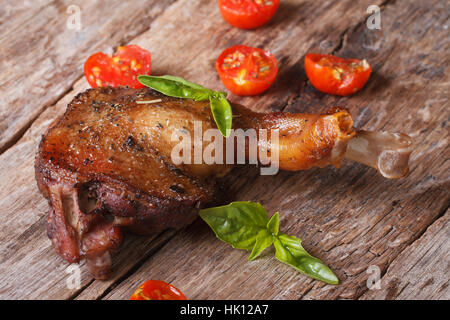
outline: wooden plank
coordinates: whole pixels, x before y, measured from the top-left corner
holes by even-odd
[[[284,61],[280,68],[281,79],[296,63],[298,67],[302,53],[313,40],[312,32],[317,34],[318,39],[327,39],[336,46],[339,42],[339,36],[346,27],[331,17],[326,9],[332,7],[336,15],[343,15],[349,23],[355,22],[363,7],[356,11],[347,11],[350,2],[336,3],[332,1],[316,3],[312,8],[303,2],[297,6],[294,1],[284,2],[274,21],[268,26],[259,30],[248,32],[238,31],[222,21],[215,3],[208,1],[190,1],[188,7],[184,1],[176,4],[152,23],[151,31],[132,41],[152,50],[155,74],[170,73],[180,75],[201,83],[210,83],[214,87],[221,87],[214,69],[214,58],[220,53],[220,49],[235,43],[247,43],[251,45],[266,45],[260,41],[266,37],[267,47],[276,49],[280,61]],[[63,286],[67,275],[62,271],[66,265],[56,254],[44,258],[37,269],[31,266],[39,260],[39,256],[34,256],[31,263],[25,256],[26,252],[32,251],[28,239],[34,236],[33,248],[46,248],[50,255],[51,249],[45,234],[44,217],[47,211],[47,203],[38,192],[34,182],[33,160],[36,147],[41,135],[52,120],[63,111],[76,92],[82,91],[87,87],[83,78],[74,85],[74,90],[70,92],[54,107],[44,112],[16,145],[0,157],[0,168],[6,173],[0,184],[0,210],[9,214],[2,214],[0,225],[7,227],[8,231],[1,238],[4,270],[9,270],[14,263],[15,275],[4,273],[1,282],[6,283],[1,292],[2,296],[15,297],[67,298],[77,294],[77,290],[68,290]],[[247,102],[254,101],[250,106],[261,109],[280,108],[286,103],[288,97],[295,94],[295,87],[276,84],[271,94],[276,96],[267,101],[268,95],[254,99],[243,99]],[[105,283],[95,281],[78,298],[91,298],[101,296],[106,288]],[[332,25],[325,24],[324,31],[321,24],[309,29],[311,33],[303,33],[307,26],[306,18],[314,12],[322,13],[318,21],[329,20]],[[29,289],[36,285],[33,279],[45,279],[46,285],[37,289],[32,297],[17,288],[24,281],[29,283]],[[87,286],[92,281],[83,268],[82,287]],[[195,27],[190,22],[193,16],[206,23]],[[289,40],[295,36],[299,48],[293,49]],[[125,268],[129,270],[137,260],[128,261]],[[292,34],[281,32],[287,27],[281,23],[286,23]],[[300,13],[293,16],[293,8],[300,8]],[[128,271],[116,275],[114,282]],[[327,30],[333,30],[332,35],[327,34]],[[199,72],[199,70],[210,70],[210,72]],[[14,248],[22,248],[19,253]],[[63,283],[58,287],[53,283]],[[292,82],[297,79],[291,76]]]
[[[336,1],[307,2],[285,1],[275,19],[267,27],[246,32],[235,29],[221,21],[215,2],[199,1],[178,1],[153,22],[151,30],[132,41],[152,50],[154,61],[154,74],[172,73],[219,89],[221,85],[214,70],[214,60],[223,48],[238,43],[266,47],[275,53],[281,66],[278,81],[264,96],[251,98],[230,98],[259,110],[279,109],[320,111],[323,106],[337,102],[350,107],[359,126],[402,130],[416,133],[420,146],[413,158],[413,172],[407,179],[393,182],[378,177],[373,171],[354,164],[346,164],[340,171],[329,168],[296,173],[281,173],[275,177],[260,177],[256,169],[238,168],[224,180],[225,188],[231,199],[260,201],[271,211],[282,211],[282,230],[305,238],[305,247],[328,263],[344,283],[338,287],[326,286],[302,276],[266,255],[251,263],[246,262],[247,254],[230,248],[216,239],[202,222],[198,221],[182,231],[142,265],[142,260],[164,242],[150,239],[131,239],[118,254],[118,273],[110,283],[93,282],[82,265],[82,292],[65,288],[65,263],[52,251],[46,238],[44,218],[48,206],[35,187],[32,163],[38,139],[53,118],[64,110],[68,101],[87,86],[83,79],[54,107],[42,114],[19,142],[0,157],[0,168],[3,175],[0,185],[0,225],[7,231],[1,234],[0,297],[39,298],[98,298],[107,293],[106,298],[126,298],[140,281],[153,277],[175,283],[191,298],[313,298],[358,297],[364,290],[365,270],[370,263],[381,264],[384,271],[389,262],[448,206],[448,165],[443,154],[448,151],[448,134],[441,120],[448,112],[445,98],[448,64],[443,64],[442,74],[437,72],[448,48],[442,39],[448,39],[438,27],[443,17],[430,17],[421,3],[399,8],[399,4],[389,5],[383,16],[383,28],[390,31],[381,40],[362,28],[349,32],[341,50],[362,50],[361,41],[371,40],[368,45],[379,46],[377,50],[362,49],[376,62],[376,72],[365,91],[352,98],[336,99],[318,93],[307,84],[302,70],[303,56],[309,49],[330,51],[339,45],[341,34],[348,28],[358,24],[370,2]],[[423,30],[437,36],[417,39],[415,32],[416,22],[407,18],[423,16],[427,23]],[[414,112],[403,129],[405,108],[421,113],[422,119],[417,121]],[[435,48],[426,58],[421,60],[415,52],[425,47]],[[401,102],[391,123],[389,105]],[[399,31],[414,40],[403,45]],[[415,70],[418,60],[427,62],[423,71]],[[425,5],[442,10],[442,2],[436,1]],[[134,258],[127,261],[127,250],[137,248]],[[416,59],[405,63],[400,56],[410,54]],[[429,96],[419,95],[418,87],[427,89]],[[411,75],[416,73],[420,76],[417,84],[412,83]],[[384,86],[385,74],[391,77],[389,86]],[[392,61],[384,68],[384,62],[390,54]],[[205,22],[194,26],[191,19]],[[26,281],[25,291],[17,290]],[[31,297],[25,293],[37,290]],[[401,25],[394,28],[396,18]],[[399,101],[400,93],[406,101]],[[140,268],[134,273],[135,263]],[[393,65],[396,73],[390,74]]]
[[[434,221],[448,207],[450,200],[448,125],[449,108],[448,99],[449,73],[449,37],[444,27],[448,20],[445,1],[416,2],[416,1],[389,3],[382,13],[382,31],[368,30],[364,24],[348,30],[338,54],[345,56],[367,57],[374,67],[374,73],[367,87],[358,95],[346,98],[333,97],[319,93],[305,81],[296,88],[297,93],[289,98],[286,110],[294,112],[320,111],[335,104],[348,107],[355,116],[356,126],[367,129],[402,131],[412,134],[416,142],[416,149],[411,158],[412,169],[408,177],[400,180],[385,180],[373,170],[353,163],[345,163],[340,170],[327,168],[295,173],[280,172],[276,177],[259,176],[258,169],[236,168],[224,181],[224,193],[231,195],[230,200],[259,200],[270,212],[281,211],[281,230],[303,238],[305,247],[329,264],[342,281],[340,286],[332,286],[311,280],[275,260],[270,252],[253,262],[246,262],[247,254],[218,241],[206,225],[199,221],[185,229],[146,262],[128,280],[123,282],[104,298],[111,299],[127,298],[137,284],[149,278],[167,280],[180,288],[192,299],[312,299],[357,298],[367,291],[368,268],[376,264],[384,273],[388,265]],[[302,80],[301,56],[289,53],[290,58],[298,60],[289,66],[301,74],[296,80]],[[319,39],[308,46],[314,50],[320,47]]]
[[[182,0],[170,7],[152,26],[152,29],[132,41],[152,51],[154,65],[153,70],[154,74],[177,74],[197,83],[204,84],[212,88],[221,88],[222,84],[215,71],[215,60],[224,48],[240,43],[270,49],[280,62],[279,79],[267,93],[257,97],[242,98],[231,94],[229,98],[256,110],[284,109],[289,99],[297,95],[298,87],[301,83],[301,68],[304,52],[317,41],[330,50],[339,44],[340,36],[347,27],[354,26],[364,17],[364,13],[370,1],[362,2],[356,6],[351,2],[339,2],[325,1],[312,4],[306,1],[283,1],[275,18],[265,27],[252,31],[244,31],[234,28],[223,22],[215,2],[207,1],[189,1],[189,7]],[[194,14],[199,21],[205,21],[201,26],[190,24]],[[309,24],[306,17],[315,15],[315,24]],[[85,290],[90,298],[96,294],[88,293],[95,287],[89,286]],[[123,285],[137,286],[135,282],[124,281]],[[123,297],[128,297],[130,293],[128,288]],[[199,72],[199,70],[209,70],[209,72]],[[355,10],[347,10],[352,6]],[[203,45],[191,45],[200,43]]]
[[[52,120],[64,111],[67,104],[75,94],[86,89],[87,85],[83,78],[73,85],[74,81],[82,76],[82,65],[87,56],[98,50],[111,51],[111,47],[123,44],[141,32],[149,28],[150,22],[174,1],[159,2],[143,4],[138,1],[123,2],[117,1],[99,5],[87,1],[78,3],[82,10],[82,22],[85,27],[78,34],[65,28],[66,19],[65,8],[70,4],[41,2],[36,1],[29,5],[20,6],[16,3],[3,7],[0,17],[2,24],[10,30],[18,29],[16,33],[6,34],[0,39],[1,57],[7,59],[18,58],[29,64],[35,64],[33,69],[46,74],[47,79],[42,79],[37,83],[21,83],[27,68],[21,65],[19,69],[10,71],[7,85],[0,88],[9,94],[2,95],[0,126],[8,126],[7,130],[0,130],[0,135],[17,130],[45,109],[45,103],[50,104],[71,86],[75,87],[56,106],[49,108],[27,132],[16,146],[2,155],[1,172],[10,175],[2,181],[16,187],[10,188],[3,185],[0,195],[1,212],[0,223],[4,231],[0,235],[1,240],[0,279],[0,298],[42,298],[65,299],[77,293],[78,289],[68,289],[65,280],[70,275],[64,272],[68,264],[56,256],[45,234],[45,217],[49,206],[42,197],[36,197],[39,193],[35,184],[33,163],[35,151],[41,135]],[[119,251],[117,260],[118,266],[113,278],[117,280],[148,252],[164,237],[155,242],[151,237],[131,240],[131,245],[137,249],[132,255],[123,251],[123,256]],[[8,40],[26,39],[37,36],[34,28],[39,28],[47,37],[33,41],[24,41],[27,49],[22,52],[13,52]],[[32,91],[20,98],[20,105],[9,104],[2,99],[13,99],[26,85],[33,85]],[[81,264],[81,287],[87,286],[93,279]],[[40,65],[41,60],[51,53],[52,63]],[[11,123],[6,111],[14,118]],[[120,264],[119,260],[131,262]],[[9,44],[7,50],[3,44]],[[41,88],[48,88],[47,93]],[[24,107],[23,103],[31,103]]]
[[[48,210],[48,203],[39,193],[34,178],[34,157],[41,135],[55,117],[64,111],[67,104],[77,92],[85,90],[87,85],[83,79],[75,84],[74,89],[54,107],[48,109],[44,112],[16,145],[1,155],[0,170],[4,178],[0,193],[0,225],[2,229],[0,236],[0,299],[67,299],[73,296],[77,296],[82,288],[92,283],[93,279],[85,267],[84,262],[80,265],[81,274],[80,288],[68,288],[67,283],[70,274],[66,272],[67,263],[56,255],[46,234],[46,217]],[[152,252],[171,237],[173,231],[168,231],[160,235],[144,237],[129,237],[115,256],[114,261],[114,271],[110,282],[93,283],[94,288],[100,287],[106,290],[110,284],[127,274],[133,266]]]
[[[371,4],[381,3],[383,1],[360,1],[357,5],[351,1],[318,1],[311,3],[310,1],[288,0],[282,1],[275,17],[267,25],[254,30],[244,31],[231,26],[223,20],[215,1],[202,0],[180,1],[172,6],[152,25],[152,29],[132,41],[152,51],[153,65],[153,74],[158,75],[173,73],[212,88],[224,89],[215,68],[216,59],[225,48],[238,44],[244,44],[269,50],[275,55],[280,67],[276,82],[265,94],[252,97],[240,97],[230,93],[229,98],[255,110],[264,111],[283,109],[290,98],[295,97],[304,79],[302,71],[304,53],[310,48],[325,48],[330,51],[339,45],[341,35],[347,28],[357,25],[365,16],[366,8]],[[193,19],[203,22],[201,24],[192,23]],[[313,23],[310,17],[314,17]]]
[[[2,70],[0,74],[0,153],[13,144],[23,133],[34,119],[48,106],[53,104],[70,90],[76,80],[83,76],[83,64],[89,55],[100,50],[111,53],[113,48],[128,41],[148,29],[150,22],[167,7],[172,4],[174,0],[159,1],[153,0],[144,3],[138,0],[126,1],[117,0],[96,2],[83,0],[75,1],[52,1],[44,0],[23,2],[10,0],[0,7],[0,19],[2,30],[0,38],[0,66]],[[76,5],[80,8],[81,30],[77,31],[67,27],[67,23],[71,15],[68,9],[70,5]]]
[[[449,274],[450,254],[450,211],[447,209],[447,213],[430,226],[422,237],[406,248],[391,264],[387,270],[386,274],[381,278],[380,288],[370,290],[360,298],[365,300],[370,299],[433,299],[450,300]]]

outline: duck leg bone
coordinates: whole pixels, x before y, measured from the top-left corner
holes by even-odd
[[[357,130],[356,135],[349,141],[344,158],[361,163],[379,170],[380,174],[387,178],[400,178],[406,175],[409,170],[408,163],[410,155],[413,149],[413,144],[412,139],[407,135],[402,133],[374,132],[361,130]]]

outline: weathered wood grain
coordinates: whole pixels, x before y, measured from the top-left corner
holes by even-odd
[[[222,19],[216,1],[199,0],[179,1],[169,8],[156,20],[151,29],[132,41],[152,51],[153,65],[152,73],[158,75],[173,73],[209,87],[220,89],[224,88],[216,71],[215,64],[217,58],[225,48],[238,44],[244,44],[269,50],[275,55],[279,64],[279,71],[277,80],[271,88],[262,95],[251,97],[239,97],[230,93],[229,98],[255,110],[263,111],[283,109],[290,98],[297,96],[305,76],[302,71],[303,57],[308,49],[313,48],[330,51],[339,44],[341,35],[348,27],[355,26],[364,19],[366,8],[371,4],[381,3],[383,1],[360,1],[356,4],[350,1],[304,1],[298,0],[282,1],[275,17],[267,24],[259,29],[247,31],[234,28]],[[201,22],[201,24],[192,23],[193,19]]]
[[[447,209],[447,213],[426,230],[423,236],[408,247],[393,261],[387,270],[386,274],[381,278],[380,289],[373,289],[364,294],[360,299],[435,299],[450,300],[449,276],[450,264],[450,211]]]
[[[38,119],[26,133],[19,143],[1,155],[0,170],[3,178],[0,193],[0,225],[3,229],[0,233],[0,299],[66,299],[78,295],[84,287],[90,284],[103,288],[102,292],[107,289],[110,284],[127,274],[134,265],[144,258],[168,239],[174,233],[169,231],[158,236],[140,237],[130,237],[116,255],[114,261],[114,272],[109,282],[92,283],[93,279],[84,266],[84,262],[80,265],[81,275],[80,288],[69,289],[66,282],[71,274],[65,271],[69,264],[57,256],[46,234],[46,217],[48,210],[48,205],[46,200],[40,196],[34,178],[34,157],[40,136],[54,118],[62,113],[68,103],[76,93],[86,89],[86,84],[83,78],[76,83],[73,90],[53,107],[47,109]]]
[[[156,20],[150,31],[145,33],[132,41],[151,51],[154,63],[153,74],[176,74],[212,88],[221,88],[222,85],[215,71],[215,60],[224,48],[240,43],[269,49],[274,53],[280,63],[279,80],[268,92],[258,97],[244,98],[230,95],[230,99],[259,111],[284,108],[289,99],[297,95],[298,89],[302,82],[302,69],[303,57],[308,47],[313,47],[318,40],[320,47],[325,47],[330,50],[339,44],[341,34],[350,26],[356,26],[360,20],[364,19],[364,12],[370,2],[362,2],[356,6],[353,4],[354,10],[349,10],[350,2],[329,2],[285,1],[281,3],[279,11],[272,22],[260,29],[253,31],[243,31],[232,27],[223,22],[215,2],[207,1],[190,1],[188,10],[183,0],[172,6]],[[191,23],[193,13],[198,20],[204,22],[201,26]],[[315,15],[315,24],[308,23],[307,16]],[[209,70],[209,72],[199,72],[199,70]],[[129,289],[124,295],[129,296]],[[168,52],[172,53],[168,60]],[[84,289],[89,292],[91,287]],[[122,284],[128,285],[128,280]],[[135,282],[129,286],[136,286]]]
[[[374,73],[367,87],[358,95],[348,98],[337,98],[319,93],[306,81],[297,88],[298,94],[290,98],[285,110],[295,112],[316,112],[336,104],[348,107],[355,116],[356,125],[365,129],[402,131],[412,134],[418,146],[411,159],[412,169],[408,178],[396,181],[383,179],[374,170],[346,162],[340,170],[328,168],[295,173],[280,172],[276,177],[259,176],[258,171],[240,168],[231,173],[224,182],[224,192],[231,195],[230,200],[259,200],[270,212],[281,211],[281,230],[303,238],[306,248],[329,264],[342,281],[340,286],[331,286],[309,279],[275,260],[270,253],[254,262],[246,262],[248,254],[219,242],[201,220],[179,234],[106,297],[112,299],[127,298],[135,284],[149,278],[167,279],[183,289],[191,299],[314,299],[357,298],[366,291],[367,269],[371,266],[378,266],[383,273],[392,260],[410,244],[445,211],[449,204],[448,122],[449,110],[448,98],[449,70],[449,40],[445,27],[448,22],[445,1],[423,2],[408,1],[388,4],[382,14],[383,30],[369,31],[364,24],[348,30],[338,54],[345,56],[367,57],[374,67]],[[302,75],[301,58],[294,67]],[[320,46],[320,42],[310,45],[313,51]]]
[[[13,149],[5,153],[0,169],[3,183],[0,199],[0,223],[2,227],[0,253],[0,298],[45,298],[66,299],[77,293],[77,289],[68,290],[65,279],[69,276],[64,271],[68,264],[56,257],[50,243],[45,236],[47,203],[36,197],[38,191],[35,185],[33,164],[35,151],[41,135],[52,120],[62,112],[75,94],[86,89],[87,85],[84,79],[72,84],[82,76],[83,61],[92,53],[99,50],[111,52],[112,47],[123,44],[143,31],[148,29],[152,20],[175,1],[150,1],[145,4],[139,1],[98,3],[86,1],[77,2],[81,9],[82,29],[79,33],[66,28],[67,15],[65,10],[71,3],[40,1],[20,3],[16,1],[8,3],[0,9],[0,23],[3,31],[0,41],[0,60],[6,71],[1,73],[0,138],[0,152],[4,150],[39,113],[58,99],[58,104],[49,108]],[[121,262],[132,262],[119,264],[113,279],[118,279],[143,257],[148,250],[145,246],[153,241],[149,239],[138,239],[139,245],[132,244],[137,250],[131,255],[125,252]],[[85,286],[93,280],[82,266],[81,287]],[[15,68],[7,67],[8,61],[17,63]],[[31,82],[26,77],[38,77]],[[67,94],[60,100],[60,94]],[[74,90],[65,92],[73,86]],[[36,71],[30,76],[30,70]]]
[[[156,238],[131,238],[118,253],[114,278],[108,282],[93,281],[82,264],[82,290],[68,290],[65,284],[68,275],[64,271],[67,265],[54,253],[45,234],[45,218],[47,203],[37,191],[34,179],[33,162],[35,150],[41,134],[52,120],[65,109],[67,102],[87,85],[83,78],[74,84],[74,89],[41,115],[37,119],[19,142],[0,156],[0,225],[5,231],[0,232],[0,298],[97,298],[101,297],[127,299],[139,282],[151,278],[173,282],[191,298],[267,298],[285,299],[356,298],[365,292],[366,268],[371,265],[379,265],[382,271],[440,215],[449,204],[448,147],[448,122],[449,39],[444,27],[449,20],[444,1],[417,2],[413,1],[388,4],[382,14],[382,31],[369,31],[363,23],[366,9],[373,1],[283,1],[275,19],[263,28],[253,31],[242,31],[231,27],[221,20],[215,1],[179,0],[152,22],[150,30],[133,40],[152,52],[154,74],[176,74],[214,88],[222,88],[213,64],[223,48],[239,43],[264,47],[274,52],[280,64],[280,72],[276,83],[267,93],[259,97],[231,99],[257,110],[284,109],[291,111],[318,111],[337,103],[350,108],[358,126],[368,129],[399,130],[414,134],[419,149],[413,154],[411,174],[405,180],[391,181],[381,178],[371,169],[348,163],[339,170],[328,168],[292,174],[283,172],[274,177],[261,177],[256,168],[237,168],[224,181],[224,190],[231,200],[259,200],[270,212],[281,211],[281,230],[303,238],[305,247],[329,264],[341,279],[342,285],[333,287],[308,279],[272,258],[270,252],[253,262],[246,262],[248,253],[233,249],[217,240],[205,224],[199,221],[179,232],[167,243],[172,234],[166,233]],[[376,70],[367,87],[359,94],[350,98],[336,98],[319,93],[308,84],[302,67],[304,54],[310,50],[328,52],[340,47],[341,36],[347,30],[339,54],[367,57]]]
[[[221,48],[237,43],[245,43],[257,45],[266,32],[275,28],[276,32],[269,36],[279,35],[278,43],[284,45],[277,50],[286,57],[293,53],[299,62],[303,52],[299,49],[292,49],[289,41],[294,35],[281,32],[285,26],[280,23],[288,23],[300,45],[305,46],[307,41],[311,42],[313,38],[309,33],[302,36],[302,31],[306,26],[306,17],[313,12],[313,8],[323,13],[322,19],[330,20],[334,26],[327,26],[327,30],[336,29],[332,36],[321,33],[321,38],[326,38],[338,45],[340,33],[344,30],[344,26],[338,27],[337,19],[329,19],[326,9],[332,2],[319,4],[298,14],[293,9],[295,2],[284,3],[275,20],[268,27],[252,32],[242,32],[231,27],[221,20],[215,4],[209,1],[191,1],[188,11],[184,2],[176,4],[162,16],[154,21],[149,32],[132,41],[152,50],[154,61],[154,74],[169,73],[178,74],[201,83],[212,83],[216,88],[221,86],[214,70],[214,61],[221,49],[216,43],[221,42]],[[3,283],[9,282],[3,286],[2,295],[10,297],[27,297],[24,291],[16,288],[25,280],[32,288],[35,284],[33,279],[37,279],[48,284],[35,292],[33,298],[38,296],[42,298],[52,297],[67,298],[77,294],[77,290],[67,290],[63,285],[68,275],[61,271],[65,264],[56,254],[41,260],[47,266],[40,265],[38,270],[26,272],[41,257],[24,254],[30,251],[28,239],[34,235],[33,247],[45,248],[51,253],[50,242],[46,239],[44,217],[47,210],[47,204],[35,187],[32,167],[35,149],[41,135],[52,120],[65,109],[65,105],[76,93],[84,90],[86,84],[83,79],[74,84],[74,90],[66,95],[55,107],[48,110],[39,118],[16,145],[1,156],[1,171],[7,173],[2,181],[2,186],[13,186],[3,188],[0,195],[2,212],[13,213],[8,215],[2,214],[1,225],[8,226],[8,231],[2,235],[3,271]],[[84,290],[80,298],[101,296],[106,288],[105,283],[96,281]],[[275,91],[281,101],[278,105],[278,109],[287,102],[286,97],[295,93],[295,88],[280,85]],[[348,22],[356,21],[359,12],[354,11],[347,13],[348,4],[335,4],[336,15],[346,15]],[[254,104],[257,108],[267,108],[272,104],[261,96]],[[206,21],[204,25],[194,27],[189,21],[196,14],[199,20]],[[83,268],[82,287],[86,286],[92,281]],[[280,69],[280,73],[285,73],[291,65],[285,62]],[[15,275],[7,274],[13,263]],[[135,261],[128,261],[125,268],[131,268]],[[307,7],[304,3],[299,5],[299,9]],[[53,282],[63,283],[59,286],[53,286]],[[22,248],[18,253],[12,247]],[[210,72],[199,72],[199,70],[210,70]],[[192,47],[192,43],[202,43]],[[265,102],[265,107],[258,104]],[[318,25],[314,31],[321,29]],[[284,52],[288,48],[292,51]],[[291,59],[280,57],[283,60]],[[124,274],[119,272],[119,277]]]
[[[103,51],[111,53],[113,48],[126,42],[149,28],[150,22],[175,0],[158,1],[154,0],[143,2],[138,0],[126,1],[55,1],[44,0],[34,1],[25,1],[7,0],[0,7],[0,24],[1,28],[0,43],[0,105],[0,153],[13,144],[23,133],[34,119],[48,106],[53,104],[69,91],[75,81],[82,76],[83,64],[87,57],[97,51]],[[81,11],[81,30],[77,31],[66,27],[72,11],[67,11],[70,5],[77,5]]]

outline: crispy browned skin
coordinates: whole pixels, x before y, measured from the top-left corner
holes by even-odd
[[[208,102],[195,102],[191,100],[170,98],[149,89],[137,89],[121,88],[96,88],[77,95],[69,105],[64,115],[50,126],[41,141],[35,164],[37,182],[40,190],[48,200],[51,208],[48,218],[48,234],[57,252],[69,262],[76,262],[86,257],[90,271],[98,278],[107,278],[111,262],[111,253],[120,245],[122,228],[139,233],[159,232],[168,228],[179,228],[193,221],[200,206],[213,200],[215,191],[215,177],[229,172],[230,166],[224,165],[189,164],[173,165],[170,156],[172,148],[178,143],[171,140],[172,133],[176,130],[189,131],[193,136],[193,121],[202,121],[203,130],[215,127]],[[253,128],[280,129],[280,169],[299,170],[330,164],[338,165],[345,152],[347,141],[354,135],[351,117],[346,110],[336,109],[327,114],[319,115],[289,114],[285,113],[259,114],[238,105],[233,105],[234,127],[245,129]],[[136,101],[161,99],[161,102],[137,105]]]
[[[296,171],[309,169],[313,167],[323,167],[327,165],[332,164],[339,167],[340,163],[344,155],[348,141],[356,134],[353,128],[353,121],[351,116],[345,109],[337,107],[330,109],[327,113],[321,114],[294,114],[282,112],[264,113],[259,113],[253,112],[240,105],[233,105],[233,114],[237,115],[236,119],[233,119],[235,128],[241,128],[245,130],[252,128],[257,130],[261,129],[274,130],[278,130],[279,134],[279,141],[278,145],[279,155],[279,168],[283,170]],[[264,144],[264,141],[259,140],[259,145]],[[268,149],[270,150],[273,146],[269,143]]]
[[[186,105],[186,101],[167,98],[150,90],[117,89],[107,88],[103,89],[91,89],[77,96],[69,105],[65,114],[52,125],[42,139],[36,159],[36,176],[39,188],[49,200],[51,208],[48,218],[48,234],[59,254],[69,262],[77,262],[83,257],[87,258],[91,270],[98,278],[106,278],[110,262],[110,253],[116,249],[121,239],[120,226],[125,226],[132,231],[140,233],[158,232],[167,228],[179,228],[193,220],[201,203],[211,201],[215,189],[213,179],[185,175],[183,170],[172,165],[170,161],[170,147],[164,144],[171,126],[182,125],[186,119],[205,116],[201,108],[194,104]],[[164,100],[158,106],[136,105],[135,99],[145,100],[157,98]]]

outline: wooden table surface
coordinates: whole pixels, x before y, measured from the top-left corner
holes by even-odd
[[[0,299],[128,299],[136,286],[147,279],[158,279],[173,283],[192,299],[449,299],[450,231],[449,127],[450,115],[450,45],[449,28],[450,4],[448,0],[385,0],[337,1],[283,0],[274,19],[264,27],[251,31],[238,30],[223,22],[215,0],[57,1],[2,1],[0,13]],[[34,178],[33,160],[41,135],[53,119],[62,113],[74,95],[89,87],[83,76],[83,64],[87,57],[97,51],[112,53],[116,46],[134,42],[152,52],[153,75],[175,74],[212,88],[223,88],[215,70],[215,60],[224,48],[241,43],[270,50],[277,58],[280,68],[276,83],[263,95],[256,97],[229,96],[231,100],[261,111],[320,112],[333,105],[341,105],[350,109],[358,129],[400,131],[410,134],[416,140],[409,175],[401,180],[384,180],[375,170],[346,161],[340,169],[329,167],[294,173],[281,172],[276,176],[260,176],[257,168],[249,166],[236,167],[223,181],[223,191],[230,199],[259,201],[271,212],[280,211],[280,230],[301,238],[306,249],[329,265],[339,277],[341,285],[333,286],[312,280],[276,260],[270,250],[253,262],[246,261],[248,254],[219,241],[201,219],[179,231],[168,231],[149,237],[129,236],[115,257],[113,277],[107,281],[95,281],[81,262],[81,287],[68,286],[68,264],[56,254],[46,234],[47,202],[38,191]],[[316,91],[306,79],[302,61],[307,52],[333,53],[340,56],[366,58],[374,66],[371,79],[360,93],[350,97],[329,96]],[[370,30],[366,24],[368,7],[374,4],[381,8],[381,30]],[[69,5],[77,5],[81,11],[81,31],[67,27]],[[366,285],[378,273],[381,279],[379,288]]]

